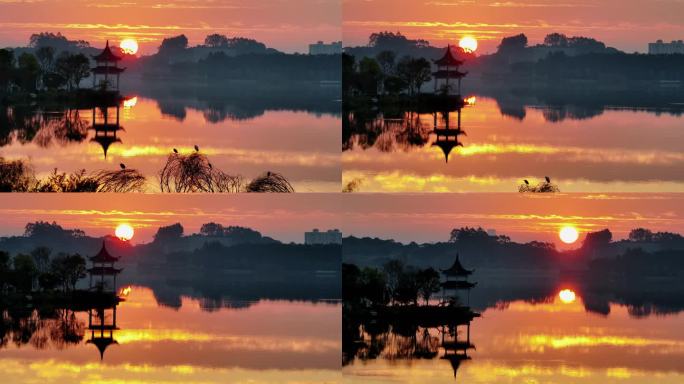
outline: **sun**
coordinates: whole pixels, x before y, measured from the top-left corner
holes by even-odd
[[[121,41],[119,46],[124,53],[127,54],[133,55],[137,53],[139,47],[137,41],[133,39],[128,38]]]
[[[578,239],[579,237],[579,233],[577,229],[573,226],[565,226],[561,228],[559,232],[559,236],[561,240],[562,241],[567,244],[571,244],[575,243]]]
[[[120,239],[126,241],[130,240],[134,235],[134,231],[133,227],[128,224],[123,223],[117,226],[115,230],[115,235]]]
[[[559,292],[558,296],[561,301],[562,302],[566,304],[572,303],[576,300],[576,296],[575,292],[569,289],[564,289]]]
[[[470,36],[465,36],[459,40],[459,47],[460,47],[467,52],[475,52],[478,46],[478,42],[477,41],[474,37]]]

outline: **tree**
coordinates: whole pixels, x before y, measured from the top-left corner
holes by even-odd
[[[90,60],[83,54],[73,54],[66,52],[62,52],[55,61],[56,72],[66,80],[67,87],[68,91],[74,88],[78,89],[81,81],[90,75]]]
[[[395,297],[395,294],[398,287],[400,277],[404,270],[404,264],[401,260],[394,259],[387,262],[383,265],[383,271],[386,277],[386,284],[389,296],[393,298]]]
[[[395,63],[396,59],[396,55],[393,51],[385,50],[376,55],[376,59],[381,68],[384,75],[387,76],[391,75],[394,71]]]
[[[14,54],[12,50],[8,49],[0,49],[0,90],[7,90],[11,80],[15,62]]]
[[[253,53],[257,53],[262,52],[266,50],[266,45],[253,39],[251,39],[240,37],[237,37],[228,39],[227,46],[235,51],[240,54]]]
[[[544,40],[544,45],[552,47],[566,47],[568,44],[568,39],[566,35],[558,33],[551,33],[546,36]]]
[[[55,55],[55,49],[50,46],[42,46],[36,50],[35,54],[40,64],[41,70],[44,74],[45,73],[52,71],[54,63]]]
[[[598,249],[607,246],[612,240],[612,234],[609,229],[605,229],[600,231],[588,233],[585,238],[582,245],[582,249]]]
[[[498,47],[498,53],[505,54],[519,53],[527,47],[528,41],[527,37],[523,34],[519,34],[514,36],[504,37]]]
[[[172,54],[177,53],[186,49],[188,45],[188,40],[186,36],[182,34],[182,35],[172,37],[163,39],[163,40],[159,48],[159,54]]]
[[[214,237],[223,236],[223,232],[224,230],[223,225],[212,222],[204,224],[203,224],[200,229],[200,233],[201,235]]]
[[[50,264],[50,257],[51,251],[49,247],[39,246],[32,250],[30,254],[33,259],[36,266],[39,272],[42,273],[48,272]]]
[[[408,86],[409,94],[413,95],[420,91],[422,84],[428,81],[432,78],[431,73],[431,64],[424,58],[414,58],[406,56],[401,59],[397,65],[397,76],[403,80]]]
[[[58,284],[62,286],[64,292],[73,291],[78,281],[86,276],[86,261],[80,254],[61,254],[52,260],[50,271]]]
[[[372,95],[376,95],[382,78],[382,71],[377,61],[372,58],[364,57],[359,63],[359,81],[363,91],[367,94]]]
[[[32,258],[30,255],[22,254],[18,254],[13,258],[14,285],[17,289],[23,292],[30,292],[33,290],[34,282],[38,275],[38,271]]]
[[[630,241],[639,242],[651,242],[653,239],[653,232],[650,230],[643,228],[638,228],[631,230],[628,237]]]
[[[35,56],[29,53],[25,52],[18,57],[17,62],[18,65],[17,72],[18,85],[23,89],[29,91],[34,91],[37,87],[40,71],[40,66]]]
[[[410,304],[417,305],[420,291],[420,287],[417,270],[409,269],[400,274],[398,281],[397,287],[394,293],[394,299],[401,304]]]
[[[154,242],[160,242],[179,239],[183,236],[184,230],[183,226],[179,223],[167,226],[160,227],[157,232],[154,236]]]
[[[206,37],[204,41],[204,45],[210,47],[214,48],[225,47],[228,45],[228,39],[225,35],[217,34],[211,34],[207,36]]]
[[[4,251],[0,251],[0,293],[4,293],[6,291],[8,284],[10,280],[11,270],[10,261],[11,259],[9,253]]]
[[[419,289],[419,293],[421,297],[425,300],[425,304],[427,305],[432,294],[439,292],[441,290],[440,279],[440,275],[434,268],[428,268],[423,270],[418,271],[417,276],[417,281]]]

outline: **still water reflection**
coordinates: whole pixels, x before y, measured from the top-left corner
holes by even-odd
[[[585,105],[566,105],[510,104],[492,98],[477,96],[461,112],[461,124],[457,125],[458,113],[438,114],[395,111],[347,111],[344,116],[343,143],[343,183],[357,182],[359,191],[430,191],[435,192],[458,191],[515,192],[524,179],[539,181],[548,176],[565,192],[655,191],[660,192],[684,191],[684,177],[681,170],[684,165],[684,119],[680,110],[667,112],[645,108],[625,108],[610,106],[595,108]],[[451,135],[454,140],[447,163],[438,130],[445,127],[447,118],[452,129],[460,128],[458,135]]]
[[[56,168],[61,172],[111,170],[118,169],[121,162],[129,169],[137,169],[148,178],[147,191],[154,192],[159,190],[157,175],[174,147],[185,155],[194,152],[195,145],[208,157],[214,166],[232,175],[240,174],[249,180],[266,171],[282,173],[298,192],[311,192],[340,191],[340,160],[339,156],[340,120],[335,114],[327,112],[315,113],[303,110],[292,110],[269,105],[257,111],[223,105],[203,105],[169,97],[159,100],[131,95],[122,105],[84,109],[42,106],[14,105],[0,109],[0,158],[28,160],[39,178],[43,178]]]
[[[339,303],[321,303],[260,300],[238,308],[206,311],[197,299],[183,298],[181,307],[177,309],[159,306],[149,288],[133,286],[116,310],[116,326],[111,332],[111,341],[102,342],[110,336],[107,330],[102,338],[99,330],[91,333],[88,312],[59,311],[57,318],[43,319],[37,311],[16,322],[14,327],[9,326],[13,318],[9,312],[4,314],[2,349],[0,356],[0,375],[5,383],[22,383],[29,382],[54,383],[73,382],[94,383],[201,382],[206,383],[243,382],[291,382],[314,383],[339,381],[341,307]],[[105,315],[106,322],[111,323],[113,314],[110,309]],[[98,349],[104,350],[102,361]],[[96,318],[91,323],[100,324]]]
[[[388,330],[364,329],[363,339],[374,353],[369,357],[361,353],[343,368],[345,382],[364,383],[457,383],[650,383],[656,381],[663,383],[680,383],[684,381],[684,368],[681,364],[684,358],[684,317],[681,313],[668,315],[634,316],[626,306],[611,303],[609,316],[588,312],[582,298],[570,287],[559,287],[555,295],[538,302],[516,300],[485,309],[480,317],[471,322],[470,340],[474,348],[467,351],[468,356],[454,364],[454,359],[445,358],[444,330],[440,328],[419,328],[408,333],[404,330]],[[433,351],[433,355],[424,352]]]

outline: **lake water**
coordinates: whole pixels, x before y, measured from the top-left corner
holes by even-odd
[[[414,335],[408,331],[379,333],[372,337],[366,332],[365,339],[371,349],[361,349],[360,356],[372,355],[376,358],[356,358],[343,368],[344,382],[353,383],[618,383],[684,383],[684,317],[681,312],[666,314],[650,314],[613,302],[599,313],[587,310],[593,305],[585,303],[579,292],[559,285],[555,295],[543,299],[503,301],[481,312],[481,317],[472,320],[470,330],[470,341],[473,347],[467,350],[468,358],[444,359],[445,350],[442,346],[440,328],[418,328]],[[466,339],[466,328],[461,326],[458,333],[461,340]]]
[[[483,97],[476,93],[461,113],[461,133],[457,135],[460,145],[452,149],[447,163],[443,150],[434,145],[438,138],[433,131],[435,120],[433,115],[404,112],[387,113],[350,111],[345,113],[345,126],[343,134],[343,184],[355,181],[362,192],[402,192],[419,191],[442,192],[516,192],[525,178],[534,185],[549,176],[562,192],[684,192],[684,120],[680,104],[667,104],[663,108],[613,105],[576,105],[540,103],[533,99]],[[450,112],[449,124],[452,129],[457,127],[458,112]],[[445,116],[437,114],[437,127],[445,128]]]
[[[180,309],[158,305],[152,290],[134,285],[117,308],[116,317],[117,330],[113,330],[113,342],[106,348],[102,360],[88,328],[87,312],[76,312],[75,317],[63,316],[67,321],[48,320],[34,314],[14,326],[14,332],[4,333],[0,353],[0,373],[3,383],[63,383],[67,382],[96,383],[212,383],[245,382],[255,383],[290,382],[308,383],[339,382],[341,311],[340,303],[262,300],[250,302],[238,302],[218,308],[204,305],[201,300],[182,297]],[[105,319],[112,320],[112,313],[105,313]],[[5,316],[5,332],[9,320]]]
[[[105,116],[101,109],[65,110],[58,108],[31,106],[12,106],[3,110],[6,119],[0,119],[0,156],[9,159],[23,159],[29,161],[39,179],[45,177],[56,167],[61,172],[71,172],[82,169],[92,172],[103,170],[117,170],[121,162],[129,169],[136,169],[147,177],[147,192],[160,191],[157,176],[174,148],[185,154],[193,153],[197,144],[201,153],[206,154],[214,167],[232,175],[242,175],[247,181],[267,171],[279,172],[288,179],[297,192],[339,192],[341,173],[339,142],[340,138],[340,117],[328,108],[318,111],[318,106],[305,109],[295,105],[279,104],[278,100],[261,105],[263,100],[242,101],[248,105],[237,105],[230,101],[199,101],[190,95],[168,93],[164,98],[143,97],[132,92],[127,94],[130,99],[119,108],[119,129],[115,139],[100,140],[96,131],[92,129],[93,114],[100,123]],[[117,108],[111,106],[107,111],[109,124],[116,120]],[[332,97],[326,100],[333,103]]]

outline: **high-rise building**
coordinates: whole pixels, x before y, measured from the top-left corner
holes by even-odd
[[[648,54],[684,54],[684,40],[674,40],[670,43],[666,43],[661,40],[658,40],[654,43],[648,43]]]
[[[310,245],[340,244],[342,244],[342,233],[338,229],[334,229],[323,232],[317,229],[313,229],[313,231],[305,232],[305,244]]]
[[[318,41],[317,43],[309,45],[309,55],[327,55],[342,54],[342,42],[340,41],[334,42],[327,44],[322,41]]]

